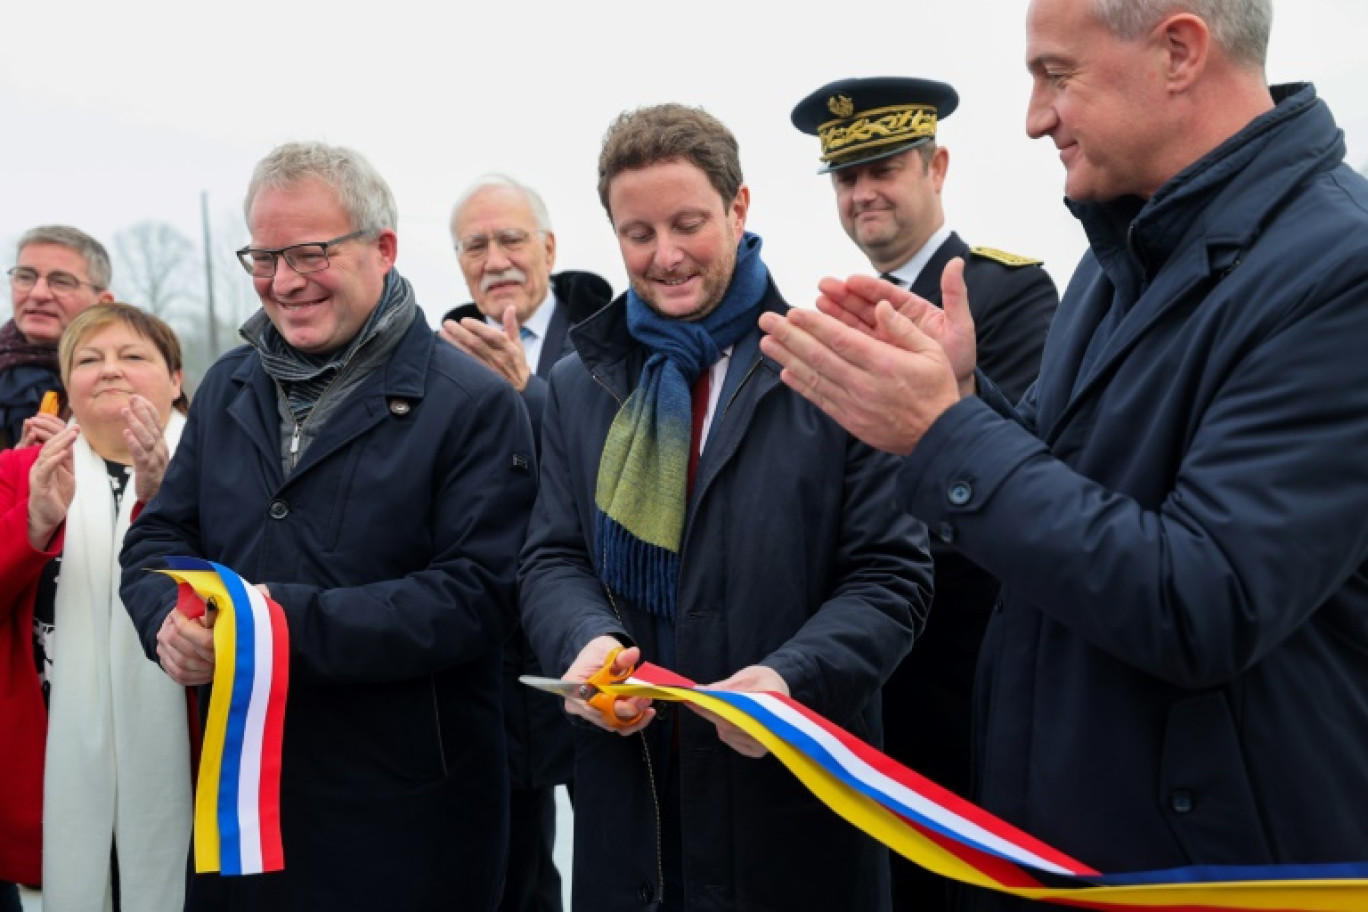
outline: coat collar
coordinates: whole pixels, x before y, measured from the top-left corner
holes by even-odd
[[[1088,233],[1092,255],[1080,266],[1059,309],[1071,315],[1049,345],[1049,361],[1060,366],[1042,375],[1038,390],[1040,429],[1048,441],[1150,329],[1176,308],[1186,306],[1234,270],[1290,197],[1311,177],[1338,164],[1344,153],[1343,135],[1310,84],[1274,87],[1275,107],[1175,177],[1148,201],[1126,198],[1105,203],[1069,203]],[[1127,312],[1081,377],[1082,359],[1099,324],[1119,297]]]
[[[389,360],[360,383],[345,407],[334,412],[321,433],[310,445],[289,478],[294,478],[376,424],[392,411],[396,414],[407,405],[409,411],[425,396],[429,366],[437,338],[420,315],[408,328]],[[247,346],[230,378],[238,390],[228,405],[228,416],[239,425],[275,472],[279,472],[280,450],[280,417],[277,405],[278,390],[275,384],[262,368],[259,356]]]
[[[935,251],[921,270],[910,290],[914,293],[939,306],[941,302],[941,277],[945,267],[953,257],[966,257],[970,248],[953,230],[946,239]]]
[[[645,361],[644,349],[628,332],[626,312],[626,295],[622,294],[571,330],[570,337],[575,349],[589,373],[621,402],[628,396]],[[758,342],[760,333],[757,324],[739,340],[733,352],[733,361],[723,393],[725,398],[733,375],[737,374],[742,353],[749,352],[742,375],[747,375],[757,363],[778,377],[779,366],[760,352]],[[761,310],[784,314],[789,308],[770,278],[762,300]],[[721,398],[719,408],[724,408],[728,399]]]

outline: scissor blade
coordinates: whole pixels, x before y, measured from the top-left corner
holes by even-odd
[[[529,675],[521,675],[518,680],[523,684],[570,699],[585,700],[594,693],[596,689],[581,682]]]

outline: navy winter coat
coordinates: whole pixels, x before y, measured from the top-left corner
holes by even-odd
[[[290,690],[284,730],[281,807],[285,872],[246,878],[195,877],[187,908],[305,909],[312,908],[492,909],[502,884],[507,788],[499,683],[500,647],[514,625],[516,557],[535,490],[533,439],[517,393],[493,373],[437,338],[420,317],[411,324],[388,363],[370,375],[330,417],[288,478],[282,478],[277,390],[252,349],[241,347],[214,364],[195,398],[181,443],[161,489],[125,539],[122,594],[149,656],[155,660],[155,633],[176,600],[170,579],[146,572],[167,555],[198,555],[225,564],[253,583],[265,583],[286,614],[290,635]]]
[[[1178,176],[1150,199],[1076,206],[1093,246],[1064,297],[1047,343],[1039,381],[1019,406],[1024,427],[1000,419],[983,400],[965,399],[937,421],[900,472],[900,493],[911,512],[1002,580],[1005,589],[985,642],[979,676],[979,794],[985,807],[1100,870],[1114,872],[1193,865],[1366,861],[1368,855],[1368,579],[1368,183],[1343,164],[1343,137],[1310,85],[1276,91],[1277,107]],[[1114,305],[1114,331],[1097,330]]]
[[[776,364],[759,353],[757,328],[736,345],[700,463],[684,531],[676,618],[667,644],[655,617],[616,596],[617,618],[593,565],[594,494],[601,452],[610,424],[639,378],[646,354],[627,332],[625,298],[620,298],[571,332],[577,353],[554,368],[543,425],[541,486],[522,559],[520,598],[525,628],[545,667],[562,673],[591,638],[608,633],[642,646],[644,660],[664,663],[699,683],[714,683],[751,664],[766,664],[785,678],[794,698],[876,745],[881,739],[879,687],[909,648],[930,600],[931,572],[923,526],[895,508],[892,488],[897,461],[858,442],[780,381]],[[692,910],[887,909],[887,851],[828,810],[771,756],[748,760],[718,740],[715,728],[692,712],[665,710],[645,733],[627,738],[586,725],[576,727],[574,908],[588,912],[648,909],[661,899]],[[684,883],[663,882],[657,818],[668,764],[678,764]],[[783,312],[787,307],[771,284],[764,307]],[[678,751],[670,751],[670,727],[678,722]]]

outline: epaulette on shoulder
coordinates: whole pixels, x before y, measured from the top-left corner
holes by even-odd
[[[1018,268],[1026,266],[1043,264],[1043,260],[1029,258],[1014,254],[990,247],[975,246],[970,248],[971,254],[997,262],[1010,268]]]

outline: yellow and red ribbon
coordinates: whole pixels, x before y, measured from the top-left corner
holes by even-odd
[[[956,880],[1034,900],[1097,910],[1163,910],[1167,912],[1363,912],[1368,909],[1368,863],[1310,865],[1206,866],[1127,874],[1104,874],[1056,850],[915,773],[790,698],[772,693],[742,693],[707,690],[658,666],[643,664],[625,682],[604,685],[605,693],[695,704],[726,719],[764,745],[820,799],[845,819],[901,855],[930,870]]]
[[[225,566],[195,558],[169,558],[164,573],[177,580],[180,595],[178,609],[191,616],[203,614],[206,604],[218,610],[213,629],[216,660],[202,749],[195,803],[194,842],[195,869],[199,873],[220,872],[226,876],[281,871],[284,866],[279,804],[282,736],[288,685],[289,632],[280,606]]]

